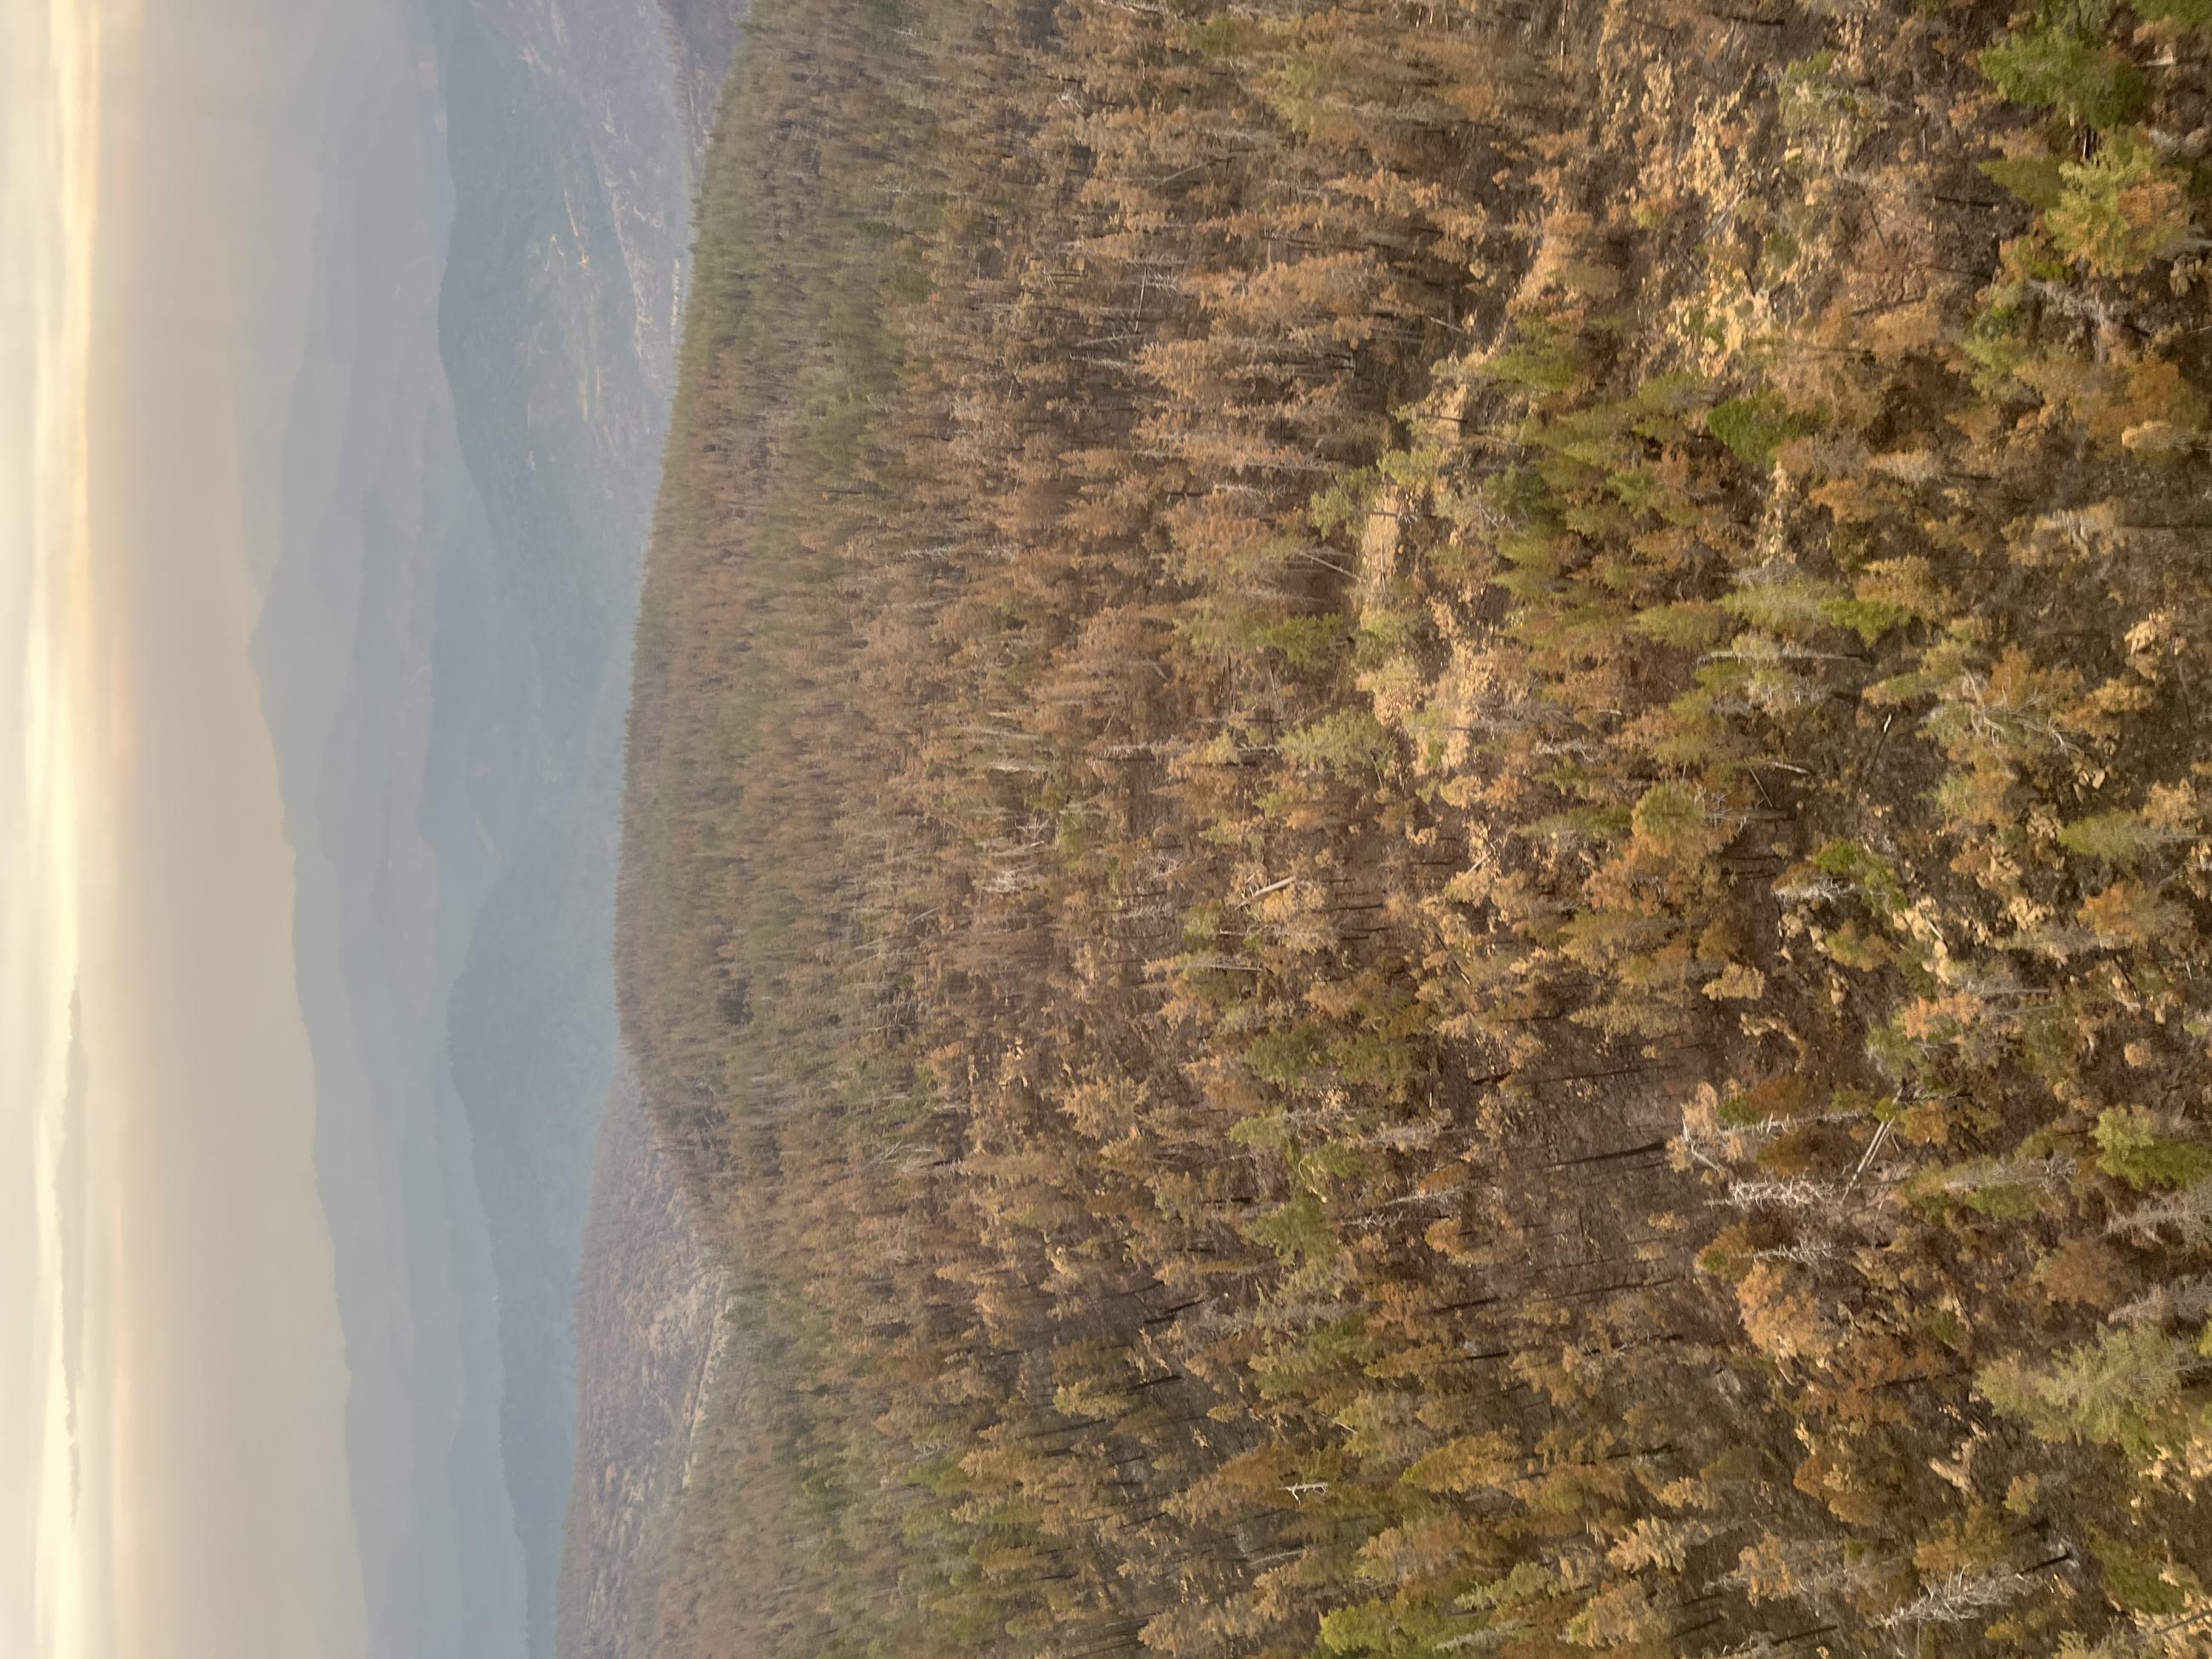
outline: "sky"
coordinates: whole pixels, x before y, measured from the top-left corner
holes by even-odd
[[[268,358],[288,272],[241,264],[291,190],[277,93],[312,44],[284,33],[284,9],[232,0],[136,8],[125,0],[14,0],[0,7],[0,1652],[45,1659],[340,1659],[370,1650],[344,1455],[345,1370],[328,1227],[315,1196],[313,1081],[293,962],[293,861],[249,640],[258,604],[248,550],[268,427],[246,380]]]

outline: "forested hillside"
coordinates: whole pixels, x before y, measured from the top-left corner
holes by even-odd
[[[618,946],[625,1020],[655,1111],[733,1277],[744,1360],[699,1440],[664,1575],[654,1651],[727,1656],[2127,1655],[2212,1653],[2212,994],[2208,967],[2212,441],[2204,291],[2212,16],[2200,0],[1993,5],[1448,0],[757,0],[708,165],[678,399],[638,638]]]

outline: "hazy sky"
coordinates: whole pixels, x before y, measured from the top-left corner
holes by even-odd
[[[267,416],[252,407],[240,365],[267,362],[287,272],[247,261],[289,199],[279,101],[295,108],[307,4],[237,0],[133,7],[123,0],[0,0],[0,1652],[51,1659],[341,1659],[368,1650],[343,1455],[344,1371],[328,1231],[315,1194],[312,1077],[292,963],[292,863],[248,641],[256,607],[245,543],[271,458],[251,453]]]

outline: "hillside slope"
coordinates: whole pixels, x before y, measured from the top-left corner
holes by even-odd
[[[2180,8],[1731,9],[1595,0],[1487,11],[1394,0],[1227,9],[1097,0],[766,0],[756,7],[707,170],[680,384],[636,647],[618,942],[623,1019],[657,1119],[732,1274],[745,1357],[678,1516],[657,1650],[681,1654],[2194,1653],[2205,1650],[2212,1186],[2201,704],[2212,586],[2194,553],[2211,477],[2200,266],[2209,39]]]
[[[643,1643],[657,1551],[685,1476],[705,1396],[726,1286],[687,1210],[672,1162],[655,1145],[635,1073],[624,1067],[607,1099],[584,1244],[577,1315],[580,1346],[577,1470],[564,1535],[556,1650],[567,1659],[619,1659],[651,1651]]]
[[[642,1650],[672,1515],[688,1473],[727,1327],[717,1328],[727,1287],[679,1193],[674,1162],[655,1145],[635,1068],[620,1063],[599,1115],[588,1211],[578,1258],[575,1446],[556,1593],[555,1650],[563,1659],[611,1659]],[[673,100],[690,153],[688,175],[696,177],[745,9],[744,0],[662,0],[659,10],[672,62]],[[672,339],[660,364],[672,373]]]

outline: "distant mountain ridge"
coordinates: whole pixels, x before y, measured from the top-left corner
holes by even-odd
[[[599,1115],[617,1058],[609,958],[622,728],[641,562],[672,387],[675,331],[684,279],[690,160],[676,100],[673,58],[652,0],[602,0],[586,5],[453,3],[447,56],[457,217],[440,308],[441,341],[470,472],[483,495],[500,557],[483,570],[471,618],[437,647],[452,679],[474,676],[483,699],[452,757],[472,819],[507,811],[499,868],[449,1009],[448,1054],[473,1138],[501,1294],[498,1324],[510,1382],[502,1397],[501,1436],[528,1567],[532,1654],[550,1653],[556,1576],[575,1428],[574,1292]],[[497,636],[514,654],[494,677],[471,656],[471,641]]]
[[[574,1291],[600,1113],[618,1058],[609,962],[616,818],[631,617],[672,381],[675,331],[686,276],[693,117],[672,30],[648,0],[398,0],[363,8],[376,47],[334,53],[326,220],[314,227],[324,304],[292,402],[284,499],[255,647],[299,871],[295,936],[318,1079],[319,1160],[355,1385],[348,1414],[356,1507],[380,1651],[413,1659],[515,1659],[551,1652],[555,1581],[575,1431]]]
[[[568,1510],[558,1595],[556,1650],[562,1659],[624,1659],[650,1652],[647,1587],[686,1476],[693,1441],[715,1370],[726,1284],[688,1212],[675,1164],[657,1145],[634,1067],[625,1064],[609,1097],[600,1138],[578,1301],[580,1392],[576,1473]]]
[[[655,1590],[672,1537],[676,1503],[690,1480],[698,1431],[726,1370],[726,1280],[696,1231],[674,1161],[657,1143],[638,1078],[625,1060],[611,1090],[602,1120],[577,1297],[578,1364],[577,1448],[556,1595],[556,1650],[560,1659],[635,1659],[653,1650]],[[695,171],[702,159],[745,10],[745,0],[660,0],[676,63],[676,84]]]

